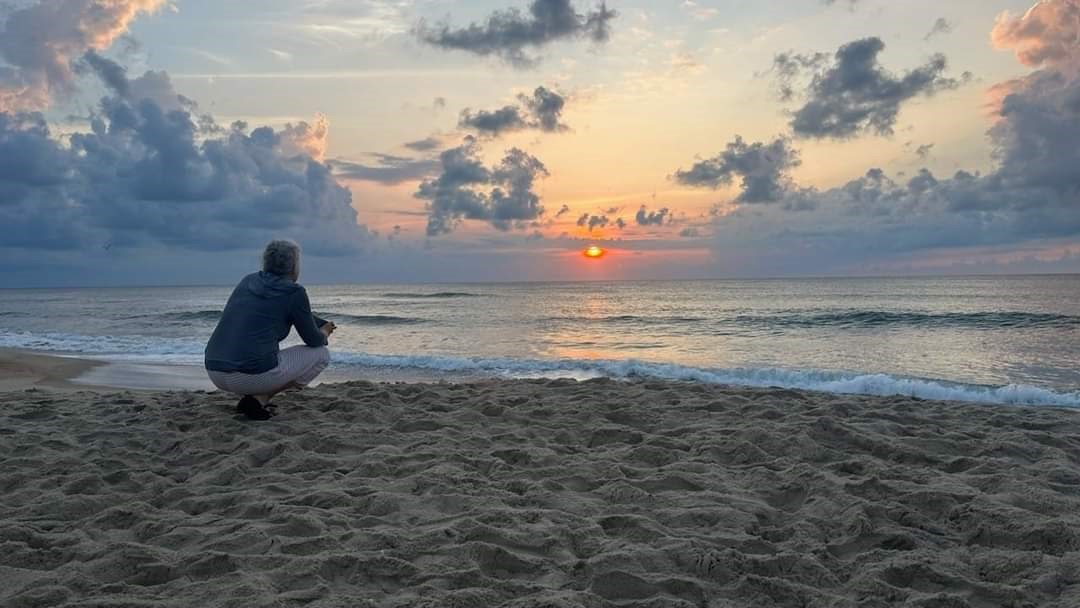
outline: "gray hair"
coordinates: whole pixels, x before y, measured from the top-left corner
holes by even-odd
[[[298,268],[301,249],[296,242],[289,240],[274,240],[267,244],[262,256],[263,264],[263,270],[276,275],[288,277],[295,275]]]

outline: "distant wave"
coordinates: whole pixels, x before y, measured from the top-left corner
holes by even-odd
[[[404,299],[449,299],[464,298],[483,297],[485,295],[466,292],[446,292],[424,293],[394,292],[381,294],[383,298]]]
[[[343,313],[322,313],[327,319],[343,323],[367,325],[394,325],[413,324],[427,322],[423,319],[388,315],[355,315]],[[222,311],[214,310],[202,310],[198,311],[191,311],[160,313],[147,315],[138,315],[138,318],[155,318],[173,322],[217,321],[221,317]]]
[[[0,317],[11,318],[18,318],[31,316],[28,313],[16,311],[0,311]]]
[[[341,313],[324,313],[323,316],[332,321],[339,321],[344,324],[377,325],[408,325],[412,324],[427,323],[426,319],[388,315],[357,315]]]
[[[619,325],[625,324],[629,325],[694,324],[709,322],[710,319],[702,317],[670,316],[649,316],[627,315],[615,315],[617,316],[581,317],[549,317],[542,320],[549,322],[576,322]]]
[[[1026,328],[1049,327],[1053,328],[1080,327],[1080,317],[1056,314],[1002,311],[998,312],[938,313],[875,311],[857,310],[822,313],[801,313],[766,315],[744,315],[734,318],[737,324],[766,326],[799,327],[810,328],[814,327],[865,328],[897,326],[920,327],[958,327],[980,329]]]
[[[159,316],[166,319],[176,321],[216,321],[220,319],[222,311],[218,310],[200,310],[198,311],[189,311],[165,313],[158,315],[147,315],[150,316]]]
[[[1045,313],[1008,312],[934,313],[855,310],[830,312],[784,312],[761,315],[718,316],[711,318],[692,316],[645,316],[627,315],[592,317],[548,317],[544,322],[651,326],[656,325],[687,326],[730,329],[817,328],[862,329],[866,328],[899,327],[931,328],[952,327],[987,330],[994,329],[1061,328],[1080,328],[1080,317]]]

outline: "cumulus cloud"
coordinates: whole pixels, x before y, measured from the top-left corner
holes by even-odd
[[[476,131],[480,134],[495,137],[506,133],[529,129],[535,129],[545,132],[562,132],[570,129],[560,121],[566,101],[563,96],[540,85],[531,95],[518,95],[520,105],[509,105],[497,110],[472,112],[468,107],[460,114],[459,127]]]
[[[89,63],[112,91],[100,104],[88,131],[71,134],[68,145],[60,145],[39,113],[0,113],[0,201],[1,247],[73,249],[107,245],[114,251],[137,246],[166,246],[185,249],[227,249],[256,247],[269,238],[284,234],[305,241],[308,250],[318,254],[339,254],[357,250],[368,235],[357,223],[350,192],[335,180],[328,166],[312,157],[325,137],[326,119],[276,130],[264,126],[250,131],[240,122],[227,129],[216,126],[211,117],[192,114],[193,103],[175,93],[166,74],[153,72],[131,80],[121,67],[98,56]],[[137,96],[144,89],[151,97]],[[156,97],[172,104],[163,106]]]
[[[564,204],[555,215],[556,219],[562,216],[571,211],[569,207],[569,206]]]
[[[557,40],[585,38],[597,43],[606,42],[610,35],[610,23],[618,14],[613,10],[609,10],[603,2],[596,9],[583,14],[577,12],[569,0],[531,0],[526,13],[516,8],[494,12],[483,22],[456,29],[445,23],[433,26],[421,21],[415,31],[421,41],[441,48],[465,51],[482,56],[497,56],[516,66],[531,66],[539,62],[537,58],[528,54],[526,49],[537,49]]]
[[[529,125],[518,106],[507,106],[493,111],[481,110],[474,112],[467,108],[461,112],[458,124],[460,128],[469,129],[476,131],[481,134],[495,137],[505,133],[519,131],[524,129]]]
[[[892,135],[901,105],[918,96],[930,96],[940,91],[957,87],[961,81],[944,76],[948,63],[943,55],[935,55],[925,64],[899,76],[890,73],[879,64],[878,57],[885,47],[880,38],[872,37],[845,44],[834,54],[832,65],[822,62],[821,55],[780,54],[774,60],[774,68],[781,82],[781,99],[789,100],[798,96],[794,85],[795,81],[806,81],[802,93],[803,105],[793,112],[790,126],[797,136],[812,138],[848,138],[867,132],[882,135]]]
[[[779,201],[790,188],[792,182],[787,172],[801,163],[799,155],[786,137],[780,137],[769,143],[756,142],[748,145],[739,135],[729,143],[724,151],[714,157],[697,162],[689,170],[677,170],[673,177],[680,184],[692,187],[706,187],[715,189],[731,184],[737,176],[741,181],[741,192],[735,201],[743,203],[762,203]]]
[[[610,220],[607,215],[594,215],[586,213],[579,217],[576,223],[578,227],[587,227],[591,233],[596,228],[606,227],[609,224]]]
[[[670,210],[667,208],[662,208],[656,211],[650,212],[645,205],[642,205],[637,212],[635,218],[637,224],[641,226],[662,226],[671,219]]]
[[[752,209],[743,207],[715,220],[716,245],[741,250],[760,242],[769,242],[769,251],[759,251],[755,262],[783,264],[782,271],[813,270],[797,266],[804,259],[820,269],[858,259],[892,259],[933,250],[1012,245],[1080,238],[1080,148],[1074,144],[1080,139],[1080,79],[1073,56],[1059,43],[1063,40],[1080,40],[1080,21],[1063,19],[1075,5],[1074,0],[1041,1],[1023,17],[1002,16],[995,27],[995,44],[1016,51],[1021,62],[1041,69],[994,87],[1002,98],[996,120],[988,134],[998,164],[987,174],[959,171],[950,176],[938,176],[923,168],[905,181],[876,168],[840,187],[828,189],[788,188],[783,197],[784,204]],[[803,209],[798,215],[788,211],[801,202]]]
[[[1080,30],[1080,0],[1043,0],[1038,2],[1023,15],[1019,16],[1006,12],[999,15],[991,33],[991,39],[995,47],[1001,49],[1012,49],[1020,62],[1029,67],[1070,64],[1074,66],[1080,65],[1080,40],[1077,35]]]
[[[476,138],[468,137],[462,145],[445,151],[440,156],[441,174],[436,178],[423,181],[414,196],[428,201],[428,214],[427,235],[434,236],[450,233],[464,220],[479,220],[487,222],[499,230],[528,227],[528,222],[538,219],[544,213],[540,198],[533,190],[535,180],[548,176],[548,171],[541,161],[517,148],[509,149],[500,163],[490,168],[485,166],[479,156],[480,148]]]
[[[10,10],[0,25],[0,104],[0,111],[10,112],[46,109],[54,98],[66,96],[73,91],[75,74],[71,64],[89,51],[100,51],[106,49],[127,30],[129,24],[141,14],[154,12],[164,5],[164,0],[67,0],[63,2],[41,0],[27,6]]]

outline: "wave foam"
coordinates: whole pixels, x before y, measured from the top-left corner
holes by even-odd
[[[1080,393],[1060,393],[1034,386],[1015,384],[999,387],[956,384],[939,381],[894,376],[886,374],[851,374],[818,370],[790,370],[771,368],[704,369],[672,364],[652,363],[633,360],[616,361],[604,360],[529,360],[505,358],[476,358],[433,356],[403,356],[342,353],[335,355],[335,362],[362,367],[416,368],[446,372],[463,372],[486,373],[506,377],[532,377],[567,376],[582,379],[590,377],[639,378],[692,381],[714,384],[808,390],[832,393],[883,396],[906,396],[930,400],[959,401],[999,404],[1080,407]]]
[[[1029,385],[1015,384],[998,387],[970,385],[884,374],[861,374],[814,370],[794,370],[774,368],[746,368],[710,369],[634,360],[582,360],[574,359],[538,360],[507,358],[477,358],[431,355],[388,355],[335,351],[332,359],[336,367],[356,368],[358,377],[362,368],[398,368],[510,378],[570,377],[580,379],[607,377],[620,379],[649,378],[756,387],[771,387],[817,391],[830,393],[884,396],[904,396],[932,400],[999,404],[1080,407],[1080,392],[1064,393]],[[79,354],[113,360],[190,364],[201,364],[204,345],[202,340],[135,336],[83,336],[64,334],[34,334],[23,332],[0,332],[0,347]]]

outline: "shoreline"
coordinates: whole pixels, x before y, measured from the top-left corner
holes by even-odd
[[[0,391],[14,391],[43,388],[67,392],[84,390],[106,392],[128,390],[147,391],[194,390],[214,390],[203,370],[193,366],[115,362],[72,355],[0,348]]]
[[[0,348],[0,392],[44,388],[65,391],[87,390],[100,392],[123,391],[216,391],[202,366],[180,364],[116,361],[88,358],[84,355]],[[370,368],[363,378],[337,372],[331,367],[312,386],[337,384],[355,381],[364,381],[380,383],[420,383],[467,382],[499,378],[475,374],[427,372],[423,370],[384,369]]]
[[[849,375],[846,379],[819,381],[820,386],[791,382],[791,378],[804,377],[823,372],[792,370],[772,370],[780,375],[775,384],[761,382],[750,373],[748,383],[739,378],[718,377],[712,371],[685,368],[693,373],[685,375],[664,374],[668,364],[652,364],[630,360],[623,362],[595,362],[600,370],[604,364],[614,364],[617,373],[567,374],[556,363],[553,374],[535,373],[508,375],[492,371],[427,369],[389,364],[362,367],[362,374],[348,364],[336,368],[333,363],[311,386],[332,385],[358,381],[381,383],[425,384],[434,383],[469,383],[482,381],[574,379],[580,381],[603,378],[624,382],[638,381],[679,382],[725,388],[755,388],[804,392],[837,398],[845,396],[872,396],[960,404],[996,405],[1080,410],[1080,391],[1059,391],[1026,385],[990,386],[966,385],[944,380],[912,379],[876,374]],[[0,348],[0,391],[36,388],[53,388],[59,390],[216,391],[202,366],[184,363],[146,362],[87,358],[85,354]],[[883,378],[899,387],[894,391],[882,391],[878,385]],[[645,367],[644,373],[629,373],[623,368]],[[661,374],[649,374],[649,367],[659,368]]]
[[[65,391],[84,389],[74,379],[106,364],[101,361],[79,357],[66,357],[16,349],[0,349],[0,391],[16,391],[34,388],[46,388]],[[101,387],[105,388],[120,388],[118,387]]]

